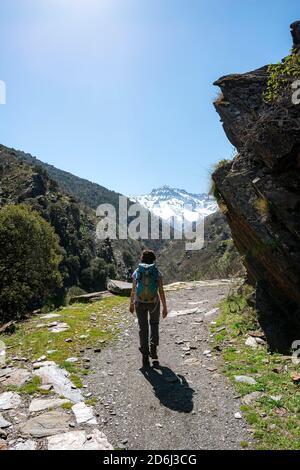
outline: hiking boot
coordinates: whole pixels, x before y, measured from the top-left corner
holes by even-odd
[[[149,358],[148,356],[143,355],[142,362],[143,368],[148,368],[150,367],[150,363]]]
[[[150,347],[151,352],[150,354],[152,359],[154,360],[158,360],[157,350],[157,346],[151,346],[151,349]]]

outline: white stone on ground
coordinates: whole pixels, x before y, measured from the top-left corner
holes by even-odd
[[[22,436],[31,436],[36,438],[40,438],[55,435],[67,431],[69,428],[69,424],[71,420],[70,416],[62,412],[58,411],[51,411],[35,417],[28,420],[24,423],[20,425],[20,432]]]
[[[234,376],[235,380],[236,381],[242,383],[246,383],[250,385],[255,385],[257,383],[255,379],[251,377],[247,376],[239,375],[241,376]]]
[[[203,355],[209,355],[211,352],[211,350],[205,350],[204,352],[203,350]]]
[[[251,336],[250,336],[246,339],[245,344],[245,345],[250,347],[254,349],[257,349],[258,345],[257,341],[255,340],[257,339]]]
[[[113,446],[109,443],[105,434],[95,428],[89,435],[84,431],[73,431],[65,433],[50,437],[47,439],[48,443],[48,450],[113,450]]]
[[[68,324],[63,322],[59,323],[58,323],[52,327],[49,328],[49,331],[53,333],[58,333],[66,331],[70,328]]]
[[[40,356],[37,360],[36,358],[36,362],[44,362],[46,359],[46,355],[44,355]]]
[[[189,308],[191,309],[177,310],[171,310],[169,313],[168,317],[170,318],[178,316],[194,314],[198,312],[198,308]]]
[[[93,410],[92,408],[87,406],[84,402],[81,402],[76,404],[72,407],[72,411],[74,412],[76,419],[77,423],[80,424],[84,423],[87,424],[97,424],[97,421],[95,417],[94,418]]]
[[[21,396],[14,392],[5,392],[0,395],[0,410],[4,410],[15,409],[19,407],[21,403]]]
[[[35,441],[31,440],[27,440],[24,442],[17,443],[13,448],[12,446],[12,450],[25,451],[29,450],[31,451],[36,450],[37,446],[37,444]]]
[[[32,400],[29,407],[29,413],[43,411],[47,409],[52,409],[57,408],[67,403],[70,403],[69,400],[57,398],[49,398],[41,399],[37,398]]]
[[[67,358],[66,361],[66,362],[73,363],[77,362],[78,360],[78,358],[76,357],[69,357],[71,358]]]
[[[49,319],[62,317],[61,316],[61,315],[56,313],[51,313],[44,315],[39,318],[45,319]]]
[[[5,419],[2,415],[1,413],[0,415],[0,428],[4,429],[5,428],[10,427],[12,424],[6,420]]]
[[[270,400],[271,399],[276,402],[278,402],[282,399],[282,395],[279,395],[275,396],[270,396]]]
[[[1,379],[7,377],[5,376],[9,375],[12,370],[12,368],[3,368],[5,369],[0,369],[0,382],[1,380]]]
[[[0,345],[0,367],[4,367],[5,366],[6,356],[6,347],[5,345],[1,340]]]
[[[53,361],[44,361],[40,362],[37,362],[33,363],[33,369],[38,369],[42,367],[50,366],[54,366],[57,364]]]
[[[26,369],[23,369],[14,368],[10,369],[6,376],[6,377],[1,379],[1,384],[5,386],[11,386],[9,385],[20,387],[26,383],[30,378],[31,376],[31,372]]]
[[[209,302],[209,300],[205,299],[204,300],[198,301],[189,301],[188,304],[191,305],[198,305],[198,306]]]
[[[46,366],[39,369],[34,372],[34,375],[37,375],[42,380],[42,384],[45,385],[49,384],[53,385],[54,391],[59,395],[61,395],[73,402],[76,403],[83,401],[83,397],[79,389],[73,389],[74,385],[72,383],[68,378],[69,373],[55,365],[49,365],[51,366]]]
[[[215,308],[205,313],[205,317],[208,317],[215,314],[219,311],[219,308]]]
[[[257,344],[262,345],[266,345],[266,341],[264,339],[257,337],[255,339],[257,343]]]

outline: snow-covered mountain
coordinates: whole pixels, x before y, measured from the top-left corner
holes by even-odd
[[[152,190],[150,194],[135,196],[128,196],[132,201],[137,202],[159,217],[166,221],[173,217],[175,222],[181,222],[184,217],[187,221],[192,222],[198,219],[198,217],[203,218],[217,211],[218,209],[216,201],[206,193],[196,194],[189,193],[182,189],[173,188],[166,185]]]

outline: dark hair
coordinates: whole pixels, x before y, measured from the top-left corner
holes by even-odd
[[[155,253],[151,250],[144,250],[142,253],[141,258],[141,262],[147,264],[153,264],[155,262],[156,258],[156,257]]]

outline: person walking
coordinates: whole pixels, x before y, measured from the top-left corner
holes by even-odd
[[[163,286],[162,275],[155,264],[156,258],[155,253],[151,250],[144,250],[141,256],[139,265],[132,275],[133,283],[130,302],[130,313],[136,312],[139,327],[140,349],[142,356],[142,364],[144,369],[150,367],[149,355],[153,361],[158,361],[158,357],[157,348],[159,344],[159,326],[161,303],[162,305],[162,317],[166,318],[168,314],[166,299]],[[149,336],[149,324],[150,326],[150,339]]]

